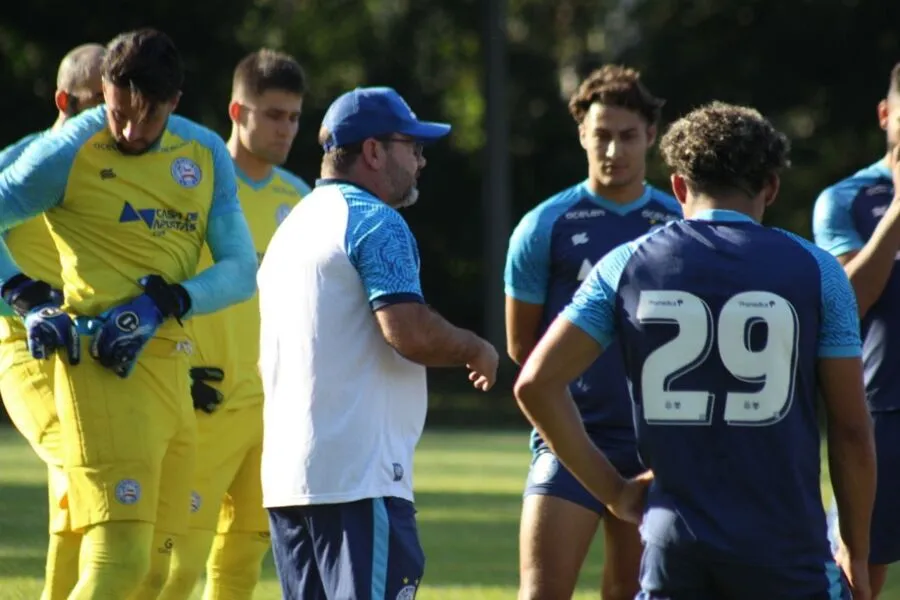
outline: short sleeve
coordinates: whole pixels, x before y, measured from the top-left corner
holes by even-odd
[[[831,187],[822,192],[816,201],[813,213],[813,233],[816,245],[833,256],[838,256],[861,249],[864,243],[854,224],[851,209],[854,191],[850,188],[845,190],[838,187]]]
[[[537,210],[532,210],[523,217],[511,236],[504,271],[505,294],[513,299],[532,304],[543,304],[546,298],[551,266],[550,247],[552,222],[542,217],[542,213]]]
[[[406,222],[397,211],[379,202],[361,203],[351,200],[346,241],[347,255],[358,273],[365,289],[369,303],[374,310],[393,304],[409,302],[424,303],[419,274],[419,256],[416,242]]]
[[[563,317],[587,333],[602,347],[607,347],[615,337],[616,333],[615,305],[618,285],[624,270],[634,252],[634,243],[627,243],[614,248],[598,262],[576,292],[568,306],[561,312]]]
[[[821,277],[821,315],[819,335],[818,354],[819,358],[841,358],[861,356],[860,324],[856,299],[852,286],[840,264],[831,256],[820,251],[816,255]]]

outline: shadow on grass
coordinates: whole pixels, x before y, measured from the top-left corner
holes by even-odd
[[[43,578],[44,573],[45,555],[48,538],[47,529],[48,512],[46,487],[42,485],[6,483],[0,483],[0,575],[10,576]]]

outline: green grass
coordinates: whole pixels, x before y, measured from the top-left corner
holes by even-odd
[[[517,531],[521,493],[528,457],[526,433],[464,433],[430,432],[424,436],[417,455],[416,481],[420,531],[428,560],[424,582],[418,597],[422,600],[489,600],[515,598],[517,585]],[[0,600],[30,600],[40,595],[46,539],[46,498],[45,475],[41,464],[15,430],[0,427]],[[599,536],[582,572],[577,599],[599,598],[600,567],[603,555],[602,540]],[[255,596],[256,600],[275,600],[281,597],[270,557]],[[900,570],[894,569],[882,598],[900,598]]]

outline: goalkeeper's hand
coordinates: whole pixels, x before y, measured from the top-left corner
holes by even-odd
[[[190,298],[184,288],[177,284],[168,284],[159,275],[149,275],[140,280],[144,293],[130,301],[103,313],[97,318],[100,323],[93,337],[90,349],[91,355],[104,366],[113,370],[119,377],[126,378],[132,371],[142,350],[167,318],[174,317],[178,320],[190,310]]]
[[[210,414],[214,412],[222,402],[224,398],[222,392],[204,382],[221,382],[224,378],[224,373],[222,369],[211,367],[195,367],[190,369],[191,387],[191,392],[194,408]]]
[[[20,273],[9,279],[0,289],[0,295],[24,321],[27,332],[27,345],[32,356],[37,359],[48,359],[56,349],[65,349],[69,364],[76,365],[80,362],[80,343],[77,329],[70,316],[61,310],[61,294],[45,282],[32,279]]]

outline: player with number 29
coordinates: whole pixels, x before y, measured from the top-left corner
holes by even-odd
[[[714,103],[697,109],[673,124],[661,141],[661,153],[671,171],[672,192],[683,207],[685,218],[618,247],[601,259],[531,354],[514,389],[521,408],[563,463],[591,492],[621,518],[640,523],[644,549],[638,598],[829,598],[870,599],[867,570],[868,536],[875,486],[874,447],[863,387],[859,320],[854,293],[840,265],[831,255],[796,235],[761,225],[763,215],[778,193],[780,172],[788,166],[789,141],[753,108]],[[649,471],[630,480],[623,479],[586,435],[566,386],[615,343],[621,345],[633,407],[640,457]],[[819,393],[825,403],[830,467],[847,551],[839,566],[830,553],[820,489],[820,439],[816,408]]]

